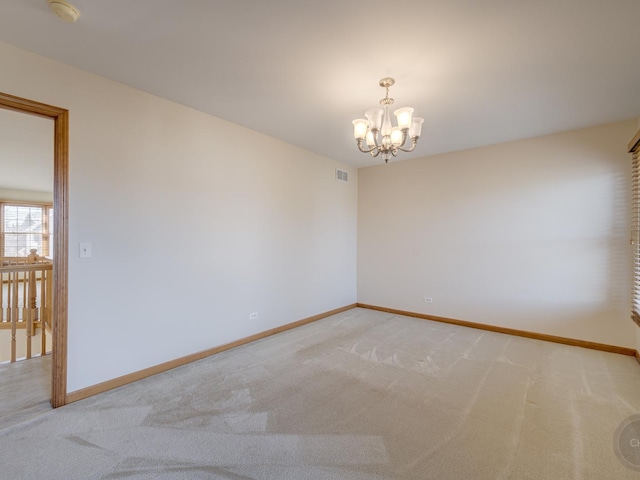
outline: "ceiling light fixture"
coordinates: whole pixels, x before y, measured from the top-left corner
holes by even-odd
[[[359,150],[364,153],[370,153],[372,157],[377,157],[380,153],[387,164],[391,156],[397,156],[398,151],[409,152],[413,151],[421,134],[422,125],[425,119],[418,117],[412,117],[414,109],[410,107],[398,108],[394,113],[397,118],[398,126],[392,127],[389,110],[389,106],[393,104],[394,99],[389,97],[389,89],[395,82],[394,78],[386,77],[380,80],[379,85],[386,89],[386,96],[379,101],[383,108],[375,107],[370,109],[365,112],[366,119],[359,119],[353,120],[354,130],[354,135]],[[405,149],[404,147],[408,137],[411,141],[411,146]],[[367,148],[362,148],[366,139]]]
[[[73,23],[79,18],[80,14],[79,10],[73,5],[69,3],[64,0],[48,0],[49,7],[58,17],[67,22]]]

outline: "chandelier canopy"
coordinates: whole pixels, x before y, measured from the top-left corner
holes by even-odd
[[[394,103],[394,99],[389,97],[389,89],[395,82],[394,78],[386,77],[380,80],[379,85],[386,89],[386,97],[380,100],[382,108],[378,107],[371,108],[365,112],[366,119],[359,119],[353,120],[354,130],[354,135],[359,150],[364,153],[370,153],[373,158],[381,154],[387,164],[391,156],[397,156],[398,151],[409,152],[413,151],[421,134],[422,125],[425,119],[418,117],[412,117],[414,109],[410,107],[405,107],[395,110],[394,114],[397,118],[397,127],[392,127],[389,106]],[[411,144],[408,148],[404,148],[407,138],[411,139]],[[367,148],[362,147],[366,140]]]

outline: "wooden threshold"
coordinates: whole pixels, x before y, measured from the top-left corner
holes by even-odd
[[[635,356],[640,363],[640,354],[635,349],[569,338],[503,327],[430,315],[389,308],[358,303],[358,307],[412,317],[456,325],[523,337],[539,340],[575,346],[630,356]]]
[[[255,334],[230,343],[185,356],[113,379],[66,394],[66,403],[70,403],[101,393],[108,391],[145,378],[207,357],[239,346],[283,332],[357,307],[356,303],[349,305],[303,319]]]

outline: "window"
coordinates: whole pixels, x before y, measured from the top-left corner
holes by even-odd
[[[633,271],[632,294],[632,318],[640,327],[640,133],[639,131],[629,145],[629,152],[633,153],[632,168],[632,184],[631,215],[631,242],[633,254]]]
[[[29,255],[31,249],[36,249],[38,254],[42,256],[51,257],[53,253],[53,206],[45,204],[35,204],[0,202],[0,256],[7,257],[25,257]]]

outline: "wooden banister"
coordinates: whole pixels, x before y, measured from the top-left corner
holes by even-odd
[[[46,331],[51,332],[52,326],[51,322],[52,274],[53,265],[51,260],[38,256],[36,251],[32,250],[28,257],[0,257],[0,331],[10,329],[10,338],[7,352],[7,345],[0,344],[0,361],[7,361],[15,362],[17,358],[18,343],[17,338],[18,331],[25,330],[26,343],[24,351],[27,359],[34,355],[32,338],[37,334],[37,328],[41,329],[40,355],[46,354]]]

